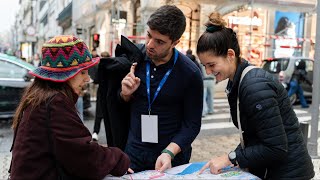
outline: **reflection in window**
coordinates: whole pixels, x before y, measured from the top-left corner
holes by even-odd
[[[29,72],[26,69],[19,66],[15,64],[1,60],[0,61],[0,78],[18,78],[23,79],[23,77]]]
[[[266,61],[266,65],[265,63],[264,68],[265,69],[269,72],[274,73],[280,73],[278,72],[283,71],[287,69],[289,61],[289,59],[277,59],[270,61]]]

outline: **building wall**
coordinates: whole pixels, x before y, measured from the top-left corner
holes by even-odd
[[[90,49],[93,49],[92,38],[94,33],[100,34],[100,45],[97,52],[107,51],[113,54],[114,49],[120,38],[121,33],[137,43],[143,43],[147,28],[146,23],[150,15],[159,7],[167,3],[176,5],[185,13],[187,20],[187,25],[186,30],[181,39],[181,43],[176,47],[183,52],[190,48],[195,52],[197,40],[205,29],[204,24],[208,19],[208,15],[213,11],[219,10],[224,15],[244,8],[248,8],[249,2],[245,0],[219,0],[215,1],[205,0],[140,0],[140,6],[138,12],[138,24],[134,24],[133,15],[133,0],[97,0],[93,1],[83,0],[46,0],[47,8],[40,10],[39,6],[40,1],[22,1],[17,21],[22,23],[17,23],[16,38],[20,43],[26,42],[26,38],[24,35],[24,31],[28,25],[33,24],[35,25],[38,33],[34,48],[34,52],[39,52],[43,43],[55,35],[60,34],[73,34],[83,39]],[[294,7],[297,1],[293,1],[284,6],[280,6],[278,1],[267,2],[260,0],[255,0],[254,9],[267,7],[267,12],[263,20],[265,24],[263,35],[267,36],[272,34],[274,30],[274,15],[276,10],[287,11],[304,11],[311,7],[310,2],[300,8]],[[73,2],[72,9],[72,26],[63,30],[57,23],[57,18],[59,14],[71,1]],[[305,37],[315,38],[315,16],[310,16],[310,18],[306,18],[305,29]],[[127,18],[125,24],[112,23],[112,13],[115,13],[117,7],[121,11],[127,11]],[[269,38],[265,38],[265,44],[271,47],[266,46],[263,51],[263,58],[272,57],[273,53],[273,39]],[[312,48],[311,44],[304,43],[303,51],[303,55],[307,56]],[[48,14],[48,21],[47,25],[41,25],[41,20],[45,14]],[[37,3],[37,5],[33,5],[37,11],[26,11],[30,5]],[[79,27],[82,31],[81,35],[76,33]],[[136,36],[132,36],[134,29],[137,29]],[[192,20],[190,20],[190,9],[192,9]],[[32,15],[37,15],[37,18],[31,19]]]

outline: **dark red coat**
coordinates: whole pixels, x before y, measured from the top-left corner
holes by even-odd
[[[77,114],[75,106],[75,100],[71,100],[61,93],[58,93],[53,99],[50,104],[51,114],[51,125],[53,140],[53,147],[57,161],[70,173],[85,179],[102,179],[108,174],[119,176],[125,174],[129,167],[130,160],[127,155],[117,148],[109,148],[103,147],[96,143],[91,141],[91,133],[84,125]],[[40,106],[31,111],[31,107],[27,107],[18,128],[15,142],[12,154],[12,160],[11,179],[57,179],[56,169],[53,160],[50,155],[46,124],[46,107],[44,102]]]

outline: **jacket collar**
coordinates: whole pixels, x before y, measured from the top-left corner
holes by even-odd
[[[235,75],[233,81],[229,80],[227,85],[226,90],[227,95],[230,95],[228,94],[234,91],[238,91],[239,82],[241,77],[242,72],[248,65],[249,67],[249,62],[247,60],[243,59],[241,59],[240,63],[237,67]]]

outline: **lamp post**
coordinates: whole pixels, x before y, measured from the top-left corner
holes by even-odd
[[[254,0],[251,0],[250,3],[251,11],[251,15],[250,15],[251,17],[249,29],[249,34],[250,34],[249,38],[248,51],[247,59],[249,60],[251,59],[250,55],[251,49],[252,43],[251,45],[252,39],[252,34],[253,26],[252,28],[253,14],[253,6]]]
[[[191,49],[191,45],[192,33],[192,23],[193,19],[192,18],[193,11],[192,8],[190,13],[189,28],[189,36],[188,49]]]
[[[316,80],[318,78],[314,78],[313,84],[312,97],[312,107],[311,112],[312,110],[311,119],[311,134],[310,139],[308,142],[308,150],[310,154],[313,157],[317,157],[318,159],[318,142],[317,144],[318,136],[318,131],[319,111],[319,94],[320,82]],[[320,45],[319,47],[320,39],[320,32],[318,31],[317,30],[316,34],[315,55],[313,77],[319,77],[320,75]],[[317,14],[317,19],[316,28],[320,28],[320,8],[319,3],[320,5],[320,0],[317,1],[317,6],[316,10]]]

